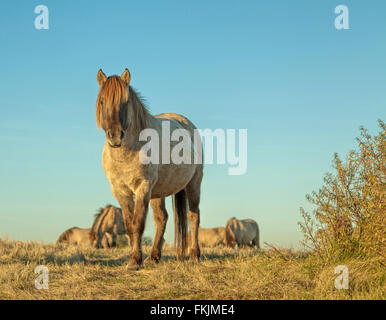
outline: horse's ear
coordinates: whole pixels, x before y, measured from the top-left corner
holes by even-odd
[[[131,76],[129,70],[126,68],[122,74],[121,77],[122,81],[124,82],[126,86],[130,83]]]
[[[97,74],[97,81],[100,87],[104,84],[107,78],[103,71],[101,70],[103,69],[99,69],[98,73]]]

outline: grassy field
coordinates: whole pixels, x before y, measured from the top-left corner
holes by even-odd
[[[157,265],[149,265],[138,271],[125,271],[128,258],[128,248],[102,249],[71,247],[53,244],[41,244],[33,242],[19,242],[0,239],[0,299],[385,299],[385,268],[377,261],[349,260],[340,262],[349,268],[349,290],[335,290],[334,281],[337,276],[334,272],[335,265],[323,265],[314,258],[304,253],[287,250],[268,249],[259,251],[251,249],[243,249],[238,252],[227,248],[209,249],[202,249],[203,257],[200,263],[187,262],[183,263],[175,261],[175,252],[172,246],[166,245],[161,263]],[[36,290],[34,283],[37,276],[34,272],[36,265],[45,265],[49,270],[49,290]],[[144,253],[148,254],[150,247],[145,246]]]

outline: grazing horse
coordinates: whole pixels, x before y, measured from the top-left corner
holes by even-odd
[[[258,225],[255,221],[251,219],[239,220],[234,217],[227,221],[225,229],[225,234],[226,244],[231,247],[233,247],[236,245],[240,247],[243,246],[255,246],[258,248],[260,247],[259,240],[259,230]]]
[[[78,228],[79,227],[75,227],[68,229],[62,233],[59,237],[57,241],[57,243],[64,243],[76,245],[92,246],[93,242],[90,236],[90,229]]]
[[[212,247],[220,246],[225,244],[225,228],[223,227],[218,227],[214,228],[199,228],[198,237],[199,246],[202,247],[209,247],[214,248]],[[187,241],[188,239],[187,243],[189,243],[190,237],[190,232],[189,230]]]
[[[183,261],[185,257],[186,243],[187,217],[192,231],[191,235],[190,258],[200,260],[200,251],[198,241],[200,190],[203,173],[203,166],[202,161],[174,161],[176,157],[175,151],[189,151],[190,155],[202,154],[201,140],[197,138],[196,127],[188,119],[181,115],[173,113],[167,113],[154,116],[150,114],[139,94],[129,85],[131,76],[127,69],[119,76],[114,75],[107,78],[101,69],[97,72],[97,81],[99,85],[99,91],[96,104],[96,119],[97,127],[103,129],[105,133],[105,141],[102,157],[102,165],[114,196],[120,205],[132,245],[129,262],[127,268],[137,270],[142,264],[142,236],[144,231],[149,202],[153,209],[156,231],[151,252],[147,260],[157,262],[161,259],[162,241],[168,216],[165,206],[165,197],[173,195],[173,203],[175,222],[175,241],[177,248],[177,257]],[[156,133],[156,144],[162,152],[154,155],[152,150],[149,162],[147,133]],[[188,133],[190,140],[175,141],[174,134],[181,132]],[[179,144],[187,141],[182,149]],[[187,214],[187,203],[190,207]],[[165,126],[171,130],[163,130]]]
[[[98,248],[103,247],[102,241],[106,238],[108,247],[117,247],[117,235],[127,235],[127,230],[123,218],[121,209],[111,205],[107,205],[106,207],[100,208],[98,213],[95,214],[95,218],[92,226],[90,232],[91,237],[94,242],[94,246]]]

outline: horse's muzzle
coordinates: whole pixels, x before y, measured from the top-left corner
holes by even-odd
[[[117,148],[121,147],[123,138],[124,138],[125,134],[123,131],[124,130],[107,130],[106,133],[106,139],[108,143],[111,148]]]
[[[109,142],[108,143],[111,148],[117,148],[121,147],[122,143],[118,144],[119,145],[114,145]]]

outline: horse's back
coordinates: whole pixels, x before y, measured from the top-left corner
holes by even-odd
[[[257,237],[259,232],[257,223],[255,220],[251,219],[245,219],[240,221],[243,227],[246,240],[246,241],[250,242],[251,241]]]
[[[77,245],[91,245],[90,230],[91,229],[85,229],[77,227],[74,227],[69,229],[62,233],[57,242],[58,243],[65,243]]]
[[[206,247],[214,247],[224,243],[225,233],[225,228],[217,227],[219,228],[199,228],[199,243]]]
[[[158,123],[153,123],[154,127],[158,129],[161,136],[160,141],[164,141],[163,135],[164,133],[162,128],[163,124],[163,120],[170,120],[170,131],[171,135],[176,129],[182,129],[187,131],[189,135],[191,144],[188,146],[184,146],[184,152],[186,147],[190,148],[190,161],[185,162],[185,160],[178,164],[174,163],[173,153],[166,156],[169,160],[165,163],[163,162],[164,152],[162,147],[160,148],[159,157],[159,164],[157,167],[157,183],[153,186],[151,198],[153,199],[166,197],[175,194],[187,187],[188,184],[192,181],[196,181],[199,185],[203,174],[202,147],[201,150],[196,150],[196,138],[202,139],[198,136],[195,133],[196,126],[187,118],[177,113],[164,113],[154,116],[154,119],[158,120]],[[170,140],[170,150],[174,150],[175,146],[181,142],[178,141]],[[198,155],[199,161],[195,160]],[[170,139],[170,137],[166,137],[166,139]],[[201,146],[201,139],[199,144]]]
[[[60,243],[69,242],[69,240],[73,232],[74,227],[69,229],[65,230],[59,237],[57,241],[57,243]]]
[[[176,121],[181,124],[184,128],[190,130],[190,131],[196,129],[196,126],[187,118],[180,114],[174,113],[163,113],[161,114],[155,115],[156,118],[168,120],[172,120]]]
[[[258,225],[256,221],[252,219],[246,219],[242,220],[247,227],[249,228],[253,228],[254,230],[258,229]]]

